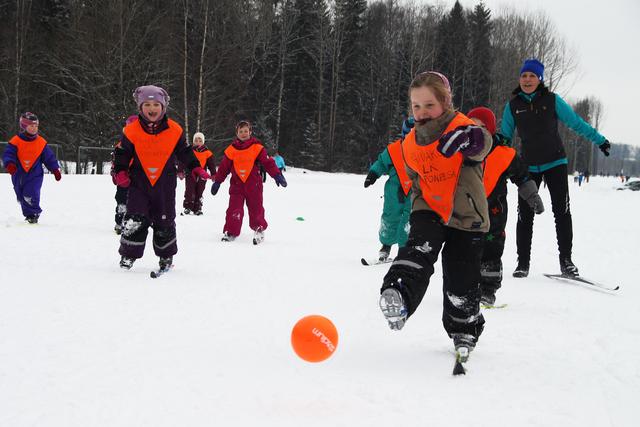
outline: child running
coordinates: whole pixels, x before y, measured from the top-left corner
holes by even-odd
[[[54,152],[48,147],[47,142],[39,133],[39,121],[37,116],[30,112],[25,112],[20,116],[19,121],[20,132],[10,140],[3,156],[3,164],[11,176],[14,190],[26,221],[31,224],[37,224],[42,210],[40,206],[40,197],[43,180],[43,164],[54,175],[56,182],[61,180],[60,166]]]
[[[203,180],[196,176],[195,179],[191,174],[187,174],[186,177],[184,199],[183,204],[184,212],[180,215],[187,215],[192,214],[198,216],[202,215],[202,195],[206,186],[206,180]],[[198,132],[193,135],[193,142],[192,146],[193,152],[199,162],[200,167],[204,169],[209,169],[210,174],[215,174],[215,165],[213,153],[205,146],[205,138],[203,133]],[[178,175],[181,179],[185,177],[183,169],[185,168],[180,162]]]
[[[244,213],[244,205],[246,201],[249,217],[249,226],[254,232],[253,244],[257,245],[264,240],[264,232],[268,226],[263,205],[263,184],[258,165],[261,164],[269,175],[274,178],[278,186],[287,187],[287,182],[272,158],[268,157],[266,151],[260,141],[253,136],[250,122],[243,120],[236,125],[236,139],[225,150],[211,188],[212,195],[216,195],[222,182],[226,179],[227,175],[231,173],[229,205],[227,211],[222,240],[226,242],[233,241],[240,234]]]

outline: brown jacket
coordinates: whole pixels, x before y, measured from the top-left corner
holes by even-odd
[[[490,151],[492,144],[491,134],[483,128],[484,140],[484,146],[481,152],[475,156],[466,158],[468,160],[462,166],[455,192],[453,211],[447,226],[465,231],[487,232],[489,228],[488,206],[483,183],[482,161]],[[437,119],[429,121],[423,125],[416,123],[415,127],[416,133],[416,144],[421,145],[427,145],[438,141],[444,130],[455,115],[455,111],[446,112]],[[412,201],[412,211],[423,210],[432,210],[422,196],[419,180],[419,175],[407,166],[407,172],[412,181],[411,197]]]

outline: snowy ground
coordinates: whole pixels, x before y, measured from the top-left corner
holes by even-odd
[[[536,218],[531,276],[516,280],[510,275],[515,265],[515,208],[512,204],[504,262],[506,277],[497,298],[509,307],[486,312],[486,329],[468,364],[468,376],[452,377],[452,345],[441,324],[441,270],[438,266],[422,305],[401,332],[390,332],[377,306],[379,287],[389,265],[362,267],[359,258],[375,256],[384,178],[366,191],[359,175],[292,172],[288,172],[289,188],[277,188],[270,178],[264,193],[269,226],[263,246],[252,246],[246,217],[242,236],[232,244],[219,242],[229,195],[226,183],[214,199],[206,189],[203,217],[177,217],[179,251],[174,272],[153,281],[148,272],[158,264],[149,242],[145,256],[128,272],[118,269],[118,238],[113,232],[114,188],[108,176],[66,176],[57,184],[49,174],[43,187],[41,224],[34,226],[24,224],[7,174],[0,175],[0,411],[0,426],[302,426],[636,426],[640,381],[640,268],[638,263],[640,192],[614,191],[621,184],[613,178],[595,178],[581,187],[570,183],[574,229],[574,261],[585,276],[623,287],[616,296],[546,279],[541,273],[559,271],[553,222],[547,190],[542,191],[548,211]],[[338,348],[331,360],[311,365],[297,358],[289,344],[291,328],[299,318],[309,314],[322,314],[333,320],[341,336]],[[515,187],[510,185],[510,202],[515,202]]]

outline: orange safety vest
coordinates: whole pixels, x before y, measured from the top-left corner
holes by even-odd
[[[411,188],[412,183],[406,171],[404,160],[402,154],[402,141],[400,139],[388,145],[387,149],[399,179],[402,189],[406,197],[408,195]]]
[[[28,141],[24,140],[18,136],[15,136],[8,142],[17,147],[17,157],[25,171],[29,172],[32,166],[33,166],[47,144],[46,140],[42,137],[38,135],[34,141]]]
[[[168,118],[168,128],[157,134],[149,134],[144,131],[139,121],[135,121],[124,128],[124,133],[128,140],[134,145],[136,154],[151,185],[154,186],[161,175],[181,136],[183,131],[180,125]]]
[[[200,164],[200,167],[204,168],[207,160],[212,156],[213,156],[213,154],[210,150],[206,150],[202,151],[193,150],[194,153]]]
[[[260,144],[254,144],[247,148],[242,150],[237,149],[231,145],[225,149],[224,153],[233,163],[234,170],[244,184],[246,182],[257,158],[264,147]]]
[[[513,148],[505,146],[498,146],[486,157],[483,166],[484,169],[483,182],[487,198],[492,193],[500,177],[509,166],[516,154],[516,150]]]
[[[463,162],[463,156],[458,152],[449,158],[444,157],[437,149],[437,140],[426,146],[417,146],[414,128],[405,138],[402,144],[405,163],[420,176],[420,186],[423,198],[429,206],[441,217],[445,224],[449,222],[453,209],[454,196],[460,172]],[[444,131],[443,135],[453,130],[459,126],[476,125],[473,121],[461,113],[457,113]]]

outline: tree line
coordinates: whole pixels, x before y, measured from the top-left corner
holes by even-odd
[[[415,73],[435,68],[450,78],[456,107],[464,112],[479,104],[491,107],[499,118],[516,84],[522,60],[537,56],[545,65],[545,83],[553,90],[568,84],[579,60],[545,13],[526,14],[507,9],[496,15],[481,2],[467,11],[457,1],[451,9],[439,4],[381,0],[183,0],[170,4],[155,0],[105,0],[97,3],[74,0],[0,0],[0,13],[5,24],[0,29],[0,138],[5,140],[16,132],[18,114],[31,110],[40,116],[42,133],[51,142],[63,145],[65,156],[73,161],[78,146],[110,147],[118,137],[126,117],[136,112],[131,93],[136,86],[153,83],[167,89],[171,97],[169,115],[183,125],[188,138],[197,131],[205,133],[207,144],[218,156],[233,137],[234,124],[241,119],[249,119],[270,153],[279,150],[291,165],[326,171],[364,172],[386,144],[398,137],[402,121],[409,112],[407,88]],[[598,171],[590,145],[571,136],[565,140],[572,170],[589,168]],[[577,104],[584,117],[596,125],[603,112],[598,99],[586,98]],[[624,155],[634,155],[634,147],[627,147]]]

